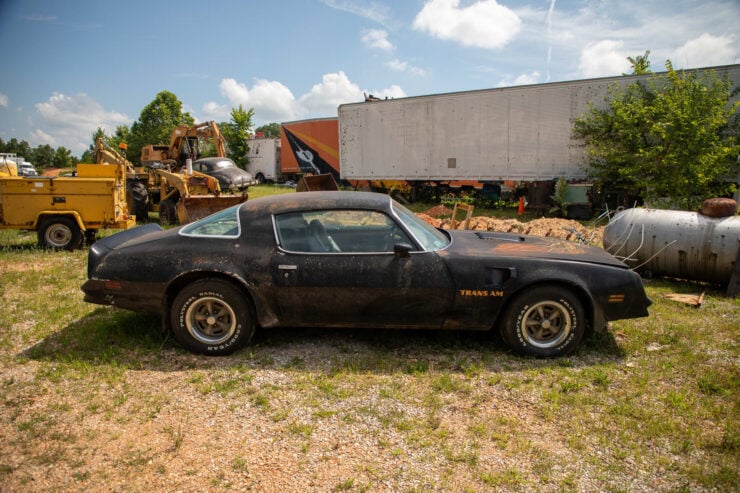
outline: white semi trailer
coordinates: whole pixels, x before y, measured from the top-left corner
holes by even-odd
[[[455,180],[475,180],[481,182],[499,182],[507,180],[533,182],[565,178],[572,181],[586,178],[584,142],[572,137],[573,121],[588,111],[589,103],[602,107],[609,88],[614,85],[625,86],[648,76],[619,76],[603,78],[412,97],[340,105],[338,110],[341,178],[348,180],[404,180],[414,184]],[[728,74],[736,86],[740,84],[740,64],[710,68],[720,75]]]
[[[258,183],[281,181],[282,177],[281,172],[281,143],[279,138],[256,137],[247,140],[248,150],[247,154],[248,162],[246,166],[246,170],[251,173]]]

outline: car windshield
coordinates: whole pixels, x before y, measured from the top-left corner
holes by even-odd
[[[423,249],[428,251],[442,249],[449,245],[450,241],[447,235],[440,231],[421,219],[414,213],[395,201],[392,201],[392,207],[394,212],[421,245]]]
[[[205,237],[223,237],[234,238],[239,236],[240,232],[240,225],[238,219],[238,211],[242,203],[228,208],[185,226],[180,230],[179,234],[186,236]]]

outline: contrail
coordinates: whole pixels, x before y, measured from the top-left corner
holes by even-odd
[[[552,51],[552,40],[551,35],[552,19],[552,15],[555,8],[556,0],[551,0],[546,22],[547,22],[548,45],[547,60],[547,73],[546,82],[550,82],[550,67]]]

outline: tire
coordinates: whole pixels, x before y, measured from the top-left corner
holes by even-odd
[[[169,199],[164,199],[159,204],[159,223],[164,226],[173,225],[178,224],[176,205],[173,201]]]
[[[218,356],[230,354],[250,342],[255,330],[255,322],[251,305],[241,290],[227,281],[219,279],[204,279],[189,284],[175,296],[170,309],[171,323],[174,337],[184,347],[195,353]]]
[[[131,179],[133,180],[127,180],[127,196],[129,207],[129,212],[135,214],[137,222],[148,222],[149,200],[149,195],[145,184],[141,181]]]
[[[519,354],[537,357],[555,357],[567,355],[578,345],[585,332],[586,323],[585,312],[579,299],[572,291],[560,286],[538,286],[524,292],[512,300],[505,310],[501,336],[506,345]]]
[[[72,218],[63,216],[49,218],[43,221],[38,230],[37,234],[38,242],[41,247],[57,250],[74,250],[81,247],[83,237],[82,233],[78,225]]]
[[[265,183],[265,178],[263,174],[262,173],[258,173],[255,177],[256,182],[259,186],[260,185]]]

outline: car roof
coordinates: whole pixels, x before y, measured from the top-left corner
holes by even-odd
[[[211,165],[215,165],[220,162],[227,161],[232,163],[233,165],[233,161],[229,158],[225,157],[208,157],[204,158],[196,159],[195,163],[205,163]]]
[[[249,200],[243,204],[242,210],[254,213],[265,212],[276,214],[305,210],[330,209],[363,209],[389,211],[392,198],[385,194],[369,192],[339,191],[316,191],[314,192],[298,192],[273,195]]]

